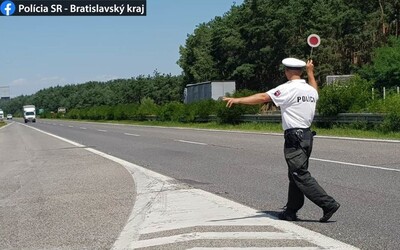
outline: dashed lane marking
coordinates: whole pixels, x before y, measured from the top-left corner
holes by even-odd
[[[125,135],[137,137],[141,136],[137,134],[126,133],[123,134]]]
[[[192,141],[180,140],[179,140],[173,140],[177,142],[192,144],[201,145],[209,145],[206,143]]]

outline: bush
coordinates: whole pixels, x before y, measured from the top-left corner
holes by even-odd
[[[351,79],[345,82],[331,84],[326,86],[322,88],[320,92],[320,97],[317,106],[318,113],[323,116],[335,116],[340,113],[351,112],[361,112],[367,110],[368,104],[372,98],[371,93],[372,83],[360,78],[359,76],[356,76]]]
[[[198,102],[192,103],[187,105],[187,108],[194,114],[196,122],[197,121],[208,121],[210,115],[216,115],[217,112],[218,102],[214,100],[204,100]]]
[[[392,112],[388,113],[385,117],[385,119],[382,125],[382,128],[383,132],[387,133],[390,132],[400,132],[400,111],[396,111],[398,112]]]
[[[158,117],[160,121],[174,121],[176,122],[185,121],[186,114],[186,110],[185,105],[179,102],[170,102],[161,107]]]
[[[66,114],[66,117],[70,119],[78,119],[79,115],[79,110],[77,109],[73,109],[69,110]],[[46,117],[48,117],[47,114]]]
[[[227,124],[238,124],[240,121],[240,117],[244,114],[255,114],[259,113],[259,112],[261,105],[234,105],[230,108],[226,108],[226,102],[222,101],[218,103],[217,108],[217,121],[218,123]],[[236,91],[233,96],[234,97],[244,97],[252,95],[258,93],[253,91],[252,91],[244,89],[245,90]]]
[[[114,119],[117,120],[126,120],[128,119],[127,108],[126,110],[126,105],[116,105],[118,106],[114,107]]]
[[[153,99],[146,97],[141,100],[141,103],[137,111],[136,118],[136,119],[141,120],[145,120],[147,116],[157,115],[159,108],[155,103]]]
[[[373,102],[369,105],[369,109],[373,112],[381,113],[385,113],[386,115],[381,127],[384,132],[399,132],[400,130],[400,95],[398,94],[391,94],[384,100],[385,99],[380,99]]]
[[[236,124],[240,123],[240,118],[245,112],[245,107],[241,105],[234,105],[230,108],[226,108],[226,102],[220,102],[218,103],[217,114],[217,122],[221,124]]]

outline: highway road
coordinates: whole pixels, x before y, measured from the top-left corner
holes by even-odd
[[[186,183],[194,187],[213,193],[275,216],[285,204],[287,192],[287,170],[283,155],[283,136],[279,134],[247,133],[236,132],[154,127],[75,122],[58,120],[38,120],[38,122],[28,125],[122,159],[131,162]],[[342,206],[330,223],[318,223],[323,212],[308,200],[299,214],[300,220],[296,224],[330,237],[363,249],[397,249],[400,242],[399,226],[400,216],[400,160],[399,156],[400,141],[377,141],[329,138],[316,136],[309,170],[327,192],[338,200]]]

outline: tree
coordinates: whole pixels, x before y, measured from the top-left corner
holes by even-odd
[[[399,86],[400,82],[400,38],[392,37],[388,40],[388,44],[382,47],[375,49],[373,54],[372,63],[364,67],[360,72],[362,76],[375,82],[375,87],[379,88],[386,87],[392,87]]]

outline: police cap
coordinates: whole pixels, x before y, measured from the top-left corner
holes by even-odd
[[[291,69],[301,70],[302,68],[306,66],[306,63],[304,61],[294,58],[286,58],[282,60],[282,63],[286,68]]]

